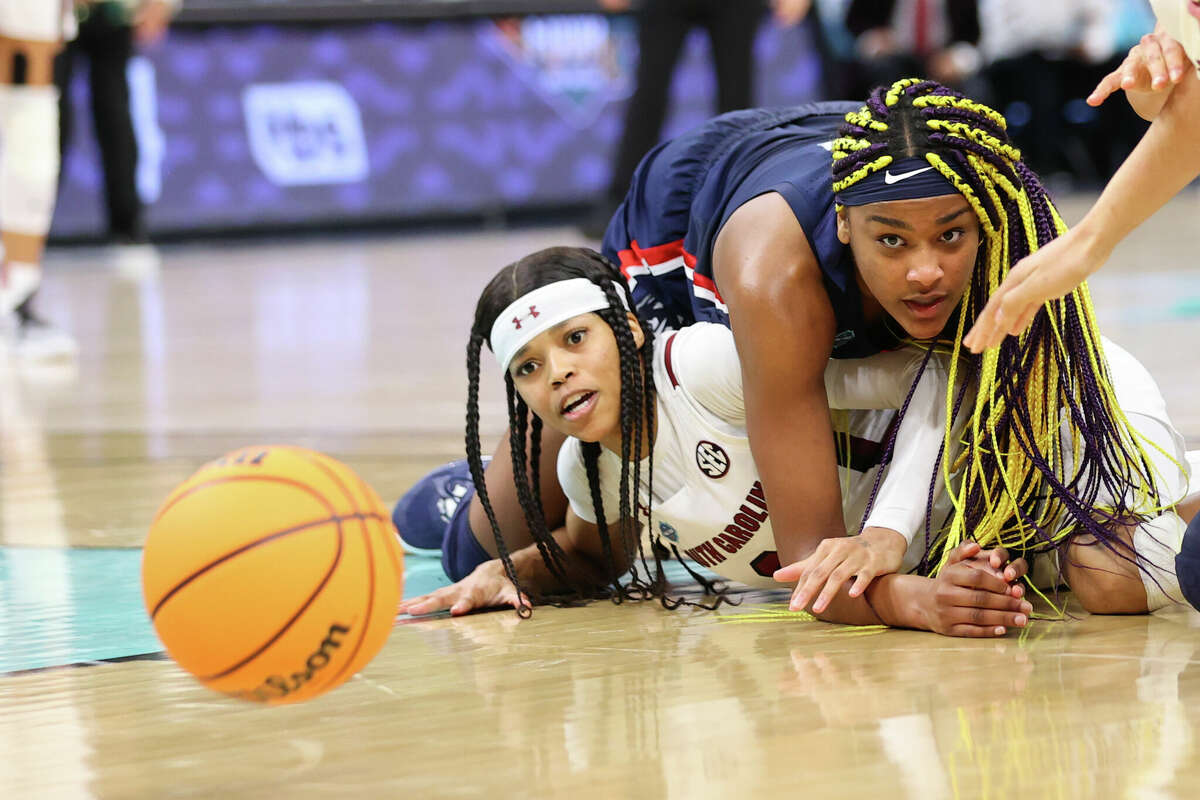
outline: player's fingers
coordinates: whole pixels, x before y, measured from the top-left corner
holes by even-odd
[[[510,582],[506,580],[504,588],[497,595],[494,602],[489,605],[495,606],[510,606],[514,608],[519,608],[522,604],[531,605],[527,596],[523,593],[518,593],[514,585]]]
[[[442,593],[437,592],[412,600],[403,611],[412,616],[420,616],[436,612],[444,609],[449,606],[451,601]]]
[[[1122,69],[1118,68],[1102,78],[1085,101],[1090,105],[1097,106],[1102,104],[1111,94],[1120,89],[1123,75]]]
[[[877,574],[874,570],[863,568],[856,575],[848,591],[849,596],[854,597],[859,597],[864,593]]]
[[[1124,91],[1136,90],[1149,91],[1152,87],[1151,77],[1146,65],[1143,53],[1145,48],[1139,47],[1132,51],[1123,63],[1121,68],[1122,76],[1120,87]]]
[[[1003,298],[993,297],[979,316],[970,334],[970,340],[964,339],[964,343],[975,353],[980,353],[987,349],[996,345],[1002,340],[1004,333],[1004,321],[1002,308]]]
[[[833,571],[841,561],[841,555],[834,553],[830,553],[808,570],[793,592],[789,610],[804,610],[812,600]]]
[[[961,565],[958,569],[948,570],[947,578],[956,587],[990,593],[1003,597],[1008,597],[1008,583],[999,575],[987,570],[973,568],[968,565]]]
[[[397,611],[400,613],[410,613],[409,609],[422,603],[427,598],[426,594],[421,596],[402,600],[397,604]]]
[[[1171,83],[1177,83],[1183,78],[1190,66],[1190,62],[1181,44],[1171,37],[1164,37],[1165,40],[1161,42],[1164,61]]]
[[[987,608],[970,607],[958,609],[958,623],[974,625],[985,627],[1008,627],[1017,628],[1024,627],[1028,622],[1028,615],[1021,611],[1017,611]]]
[[[1009,560],[1009,556],[1007,550],[1003,547],[996,547],[982,552],[981,555],[986,555],[989,564],[994,570],[999,571]]]
[[[1028,562],[1023,558],[1018,558],[1010,563],[1005,567],[1004,574],[1005,579],[1011,583],[1023,577],[1028,571]]]
[[[843,564],[833,570],[813,605],[813,612],[823,613],[836,596],[845,582],[855,571]]]
[[[1170,80],[1166,63],[1164,59],[1161,47],[1156,40],[1152,39],[1152,34],[1148,34],[1142,41],[1144,46],[1142,61],[1150,79],[1150,88],[1157,90],[1165,88]],[[1146,39],[1151,39],[1149,44]]]
[[[978,554],[981,549],[979,543],[972,541],[965,541],[952,550],[947,560],[947,567],[957,564]]]
[[[1007,333],[1012,336],[1018,336],[1026,330],[1030,325],[1043,304],[1039,303],[1032,303],[1027,306],[1016,320],[1010,327]]]
[[[807,567],[812,556],[795,562],[794,562],[775,571],[772,576],[775,581],[788,583],[798,581],[803,575]]]
[[[946,631],[947,635],[963,638],[995,638],[1004,636],[1007,632],[1004,626],[993,626],[989,627],[965,624],[960,623],[952,626]]]

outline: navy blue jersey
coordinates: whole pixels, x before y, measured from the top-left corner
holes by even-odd
[[[679,328],[700,320],[729,325],[728,312],[713,278],[712,255],[717,235],[731,214],[751,199],[772,191],[784,197],[802,228],[818,261],[837,321],[833,357],[859,358],[895,345],[895,341],[873,339],[863,318],[862,301],[848,249],[837,238],[831,172],[832,144],[846,113],[862,107],[859,103],[825,102],[778,109],[751,109],[718,116],[691,132],[653,148],[640,163],[625,199],[609,224],[603,246],[604,254],[622,267],[641,317],[658,328]]]

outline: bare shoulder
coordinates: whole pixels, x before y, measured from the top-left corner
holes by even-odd
[[[819,277],[819,268],[805,233],[785,199],[779,193],[767,192],[748,201],[732,213],[717,236],[713,254],[713,269],[718,285],[728,286],[735,271],[739,277],[737,283],[756,282],[769,277],[790,281],[805,275]]]

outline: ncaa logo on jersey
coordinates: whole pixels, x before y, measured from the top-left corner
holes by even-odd
[[[666,522],[660,520],[659,525],[660,531],[663,536],[672,542],[678,543],[679,539],[678,533],[675,528]]]
[[[706,440],[702,440],[697,444],[695,456],[698,467],[708,478],[719,479],[728,473],[730,465],[729,457],[719,445]]]

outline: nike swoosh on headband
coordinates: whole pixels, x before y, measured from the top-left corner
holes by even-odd
[[[929,166],[896,175],[891,174],[890,171],[885,171],[884,182],[889,185],[905,180],[913,176],[933,169],[933,166]]]

